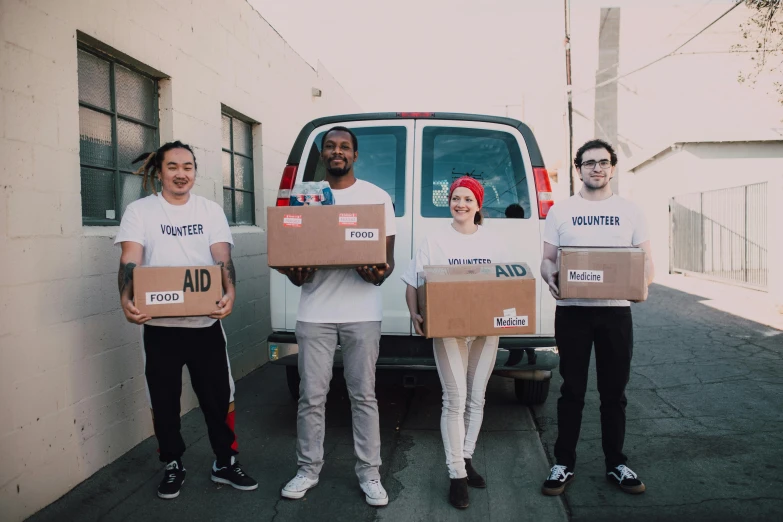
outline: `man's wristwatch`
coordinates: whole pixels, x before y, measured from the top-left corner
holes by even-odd
[[[380,286],[385,282],[386,278],[386,276],[382,276],[384,277],[378,282],[376,282],[372,283],[376,286]]]

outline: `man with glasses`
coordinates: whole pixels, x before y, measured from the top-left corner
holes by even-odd
[[[573,478],[592,347],[595,346],[597,382],[601,404],[600,408],[603,452],[605,456],[606,478],[627,493],[643,493],[646,486],[626,464],[627,458],[623,452],[626,418],[625,413],[626,403],[625,388],[629,380],[633,345],[633,330],[630,302],[617,300],[579,299],[561,299],[559,295],[557,256],[559,246],[600,247],[641,247],[646,253],[645,276],[648,286],[654,275],[650,246],[645,219],[639,208],[633,203],[613,194],[610,182],[615,173],[617,155],[610,144],[598,139],[585,143],[577,152],[574,163],[584,184],[578,194],[552,207],[546,218],[541,273],[557,303],[555,334],[560,356],[560,371],[563,381],[557,409],[558,435],[554,450],[556,462],[542,488],[544,495],[560,495]]]

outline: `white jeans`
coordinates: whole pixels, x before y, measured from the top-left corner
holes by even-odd
[[[496,360],[499,337],[485,337],[434,338],[434,353],[437,368],[443,390],[443,404],[441,420],[441,430],[446,456],[446,462],[451,479],[467,477],[464,459],[472,457],[483,418],[483,411],[485,400],[485,390]]]

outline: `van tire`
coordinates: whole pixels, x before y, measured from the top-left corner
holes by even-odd
[[[522,404],[528,406],[543,404],[546,400],[548,396],[551,379],[538,381],[534,380],[519,379],[515,379],[514,384],[516,399]]]
[[[298,370],[298,366],[286,366],[286,372],[287,384],[289,391],[291,395],[294,400],[299,400],[299,390],[300,378]]]

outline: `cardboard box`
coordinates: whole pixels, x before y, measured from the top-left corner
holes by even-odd
[[[645,282],[645,254],[642,249],[630,247],[560,247],[559,252],[559,289],[561,298],[608,299],[642,301],[647,299],[647,286]]]
[[[273,268],[306,267],[349,268],[367,265],[380,265],[386,263],[385,209],[383,204],[366,205],[344,205],[267,207],[268,265]]]
[[[177,267],[143,267],[134,268],[133,275],[134,299],[136,307],[144,314],[154,317],[206,316],[217,309],[217,303],[223,297],[221,268],[217,266]]]
[[[426,266],[420,276],[425,283],[418,288],[419,309],[424,319],[424,331],[427,338],[478,336],[504,336],[536,333],[536,281],[529,268],[525,263],[437,266]]]

